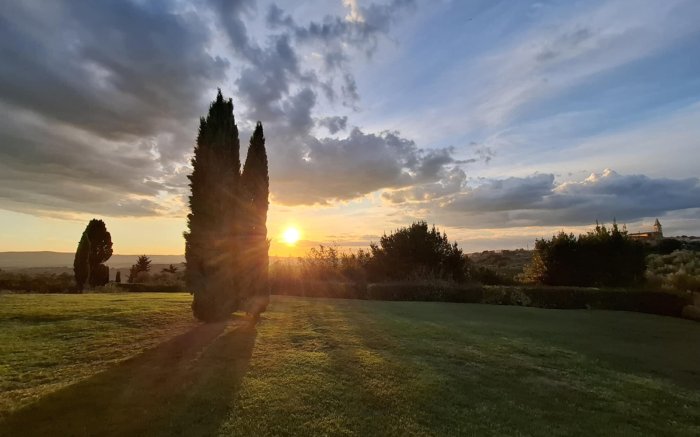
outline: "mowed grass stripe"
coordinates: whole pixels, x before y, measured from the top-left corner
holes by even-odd
[[[137,295],[134,306],[144,308],[163,306],[179,321],[174,325],[185,332],[145,353],[49,395],[39,396],[37,402],[12,414],[0,427],[0,434],[37,427],[42,416],[51,426],[44,429],[77,435],[602,435],[700,435],[700,353],[696,346],[700,325],[689,321],[641,314],[599,311],[565,311],[481,305],[408,302],[381,302],[275,297],[257,328],[252,328],[239,318],[218,327],[190,324],[187,294],[160,301],[160,296]],[[108,304],[104,313],[93,302],[94,322],[114,312]],[[80,398],[81,411],[70,404]]]
[[[155,294],[92,294],[76,295],[0,294],[0,417],[49,393],[82,380],[153,347],[195,326],[190,309],[191,296],[184,294]]]
[[[677,375],[687,367],[699,366],[687,331],[698,333],[697,325],[685,321],[638,314],[574,311],[555,311],[456,304],[377,302],[285,298],[277,300],[260,328],[251,367],[239,394],[239,402],[221,431],[226,434],[238,431],[256,434],[371,434],[440,435],[459,433],[548,435],[598,433],[603,429],[612,434],[631,435],[641,432],[671,435],[695,435],[700,421],[698,392],[692,387],[676,384],[672,379],[647,373],[645,365],[626,367],[630,362],[648,359],[625,341],[632,332],[601,331],[616,318],[632,319],[625,328],[647,325],[673,331],[687,348],[676,350],[676,369],[665,369],[668,375]],[[596,346],[604,334],[618,349],[617,355],[610,353],[608,346]],[[577,326],[591,341],[576,338]],[[600,332],[593,328],[599,315],[602,319]],[[656,353],[665,351],[659,341]],[[668,339],[677,347],[679,341]]]

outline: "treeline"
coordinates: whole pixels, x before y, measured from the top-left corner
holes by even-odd
[[[58,274],[50,273],[29,273],[6,271],[0,270],[0,291],[7,291],[27,293],[71,293],[75,292],[76,288],[73,276],[68,273],[62,273]]]
[[[446,234],[422,221],[418,221],[407,227],[402,227],[387,235],[383,235],[377,243],[372,243],[369,250],[361,250],[350,253],[342,253],[333,247],[321,245],[317,248],[312,248],[306,256],[293,262],[278,262],[271,266],[271,273],[276,286],[285,286],[299,280],[334,282],[353,282],[360,283],[408,280],[433,280],[463,283],[469,279],[468,260],[456,243],[450,243]]]

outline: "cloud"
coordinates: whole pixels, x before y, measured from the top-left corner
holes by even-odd
[[[280,184],[278,199],[298,198],[301,203],[330,201],[367,193],[367,187],[381,187],[381,181],[396,184],[394,176],[366,181],[349,178],[337,187],[305,196],[301,194],[322,184],[328,172],[317,170],[311,172],[316,178],[301,174],[319,162],[328,162],[330,154],[343,150],[345,162],[357,172],[367,159],[361,146],[356,150],[310,134],[317,122],[333,135],[347,128],[348,116],[315,117],[319,98],[342,99],[343,104],[354,109],[361,96],[348,61],[357,51],[369,55],[376,50],[379,39],[386,36],[398,13],[413,2],[398,1],[361,8],[354,1],[350,6],[351,19],[327,14],[323,21],[297,25],[283,9],[271,5],[265,18],[277,31],[256,27],[256,0],[228,1],[216,0],[187,3],[108,1],[77,5],[70,1],[5,3],[0,6],[0,50],[4,54],[0,72],[0,108],[5,116],[0,121],[0,182],[0,207],[40,214],[64,211],[127,215],[180,214],[187,188],[188,156],[192,149],[198,121],[218,85],[229,83],[235,84],[234,101],[242,134],[256,120],[264,121],[271,155],[279,153],[287,167],[272,165],[273,195],[279,182],[296,178],[294,197]],[[302,61],[321,47],[324,61],[318,65]],[[387,168],[388,155],[376,165],[368,163],[368,174]],[[394,134],[373,136],[391,142]],[[311,160],[295,159],[306,154]],[[361,137],[356,134],[349,144]]]
[[[332,134],[336,134],[337,132],[345,130],[347,126],[348,116],[332,116],[330,117],[324,117],[317,120],[317,125],[325,128]]]
[[[680,38],[696,32],[695,18],[700,10],[694,1],[677,0],[661,3],[650,1],[613,0],[591,5],[586,3],[584,11],[569,5],[565,11],[555,7],[533,28],[497,52],[481,59],[478,67],[481,77],[489,77],[481,86],[472,112],[484,125],[501,126],[522,115],[524,109],[576,87],[603,74],[612,73],[618,68],[649,56],[672,44]]]
[[[127,215],[157,215],[169,212],[163,191],[178,183],[175,179],[187,153],[191,150],[198,117],[207,105],[201,91],[213,89],[224,77],[229,61],[208,54],[204,47],[210,42],[206,27],[197,15],[171,10],[166,3],[140,3],[109,1],[84,4],[56,1],[46,5],[35,2],[3,3],[0,7],[0,49],[4,57],[0,71],[0,161],[2,185],[0,207],[27,212],[63,211]]]
[[[346,138],[317,138],[310,136],[303,138],[303,147],[298,149],[288,149],[286,153],[277,157],[275,171],[277,184],[273,196],[275,201],[287,204],[322,204],[335,200],[348,200],[366,195],[383,188],[398,188],[437,181],[443,174],[445,166],[456,162],[451,156],[451,149],[427,150],[421,149],[411,140],[401,137],[399,133],[386,131],[376,134],[363,132],[358,128],[353,128]]]
[[[700,207],[700,178],[677,179],[651,178],[644,175],[621,175],[607,168],[603,173],[594,173],[583,180],[576,181],[556,182],[553,174],[538,174],[530,176],[487,180],[472,188],[467,188],[447,198],[429,198],[427,203],[418,205],[423,208],[431,208],[436,216],[453,226],[474,227],[489,227],[579,225],[590,224],[596,220],[609,221],[615,218],[619,221],[634,221],[649,217],[662,216],[670,211],[677,211]]]
[[[364,17],[363,17],[357,2],[357,0],[343,0],[343,5],[349,9],[348,15],[346,15],[345,20],[352,22],[359,22],[361,23],[365,21]]]

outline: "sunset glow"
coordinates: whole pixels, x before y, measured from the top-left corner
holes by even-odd
[[[299,240],[301,236],[300,232],[297,228],[293,227],[288,227],[284,232],[282,236],[283,242],[290,246],[296,244]]]

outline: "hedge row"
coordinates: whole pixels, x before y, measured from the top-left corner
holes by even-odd
[[[309,281],[296,281],[288,286],[277,286],[272,289],[273,294],[318,297],[400,301],[433,301],[506,305],[515,305],[544,308],[561,309],[598,309],[639,312],[678,317],[682,315],[684,306],[692,304],[691,296],[663,292],[603,290],[592,288],[566,287],[482,286],[478,284],[458,284],[437,281],[423,282],[395,282],[364,284],[337,282]]]
[[[181,285],[175,284],[159,284],[137,283],[121,283],[115,284],[121,291],[134,292],[151,292],[174,293],[181,292],[185,291]]]
[[[59,274],[51,274],[47,273],[33,274],[29,274],[0,271],[0,291],[8,291],[30,293],[74,293],[76,289],[73,276],[65,273]]]
[[[691,296],[662,292],[640,291],[623,291],[568,287],[486,287],[483,303],[489,303],[509,305],[519,305],[543,308],[564,309],[599,309],[638,312],[680,317],[685,306],[691,303]]]

